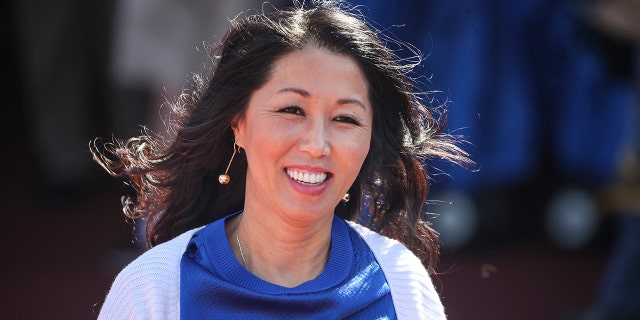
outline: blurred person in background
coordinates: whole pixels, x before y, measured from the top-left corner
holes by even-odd
[[[68,205],[101,187],[95,185],[95,172],[87,158],[86,146],[93,136],[107,132],[107,120],[109,113],[109,86],[106,75],[108,71],[113,3],[109,1],[97,1],[68,0],[56,1],[21,0],[11,2],[15,17],[22,76],[22,87],[32,141],[31,146],[37,159],[35,194],[45,207]]]
[[[100,189],[95,183],[98,176],[87,156],[86,144],[94,137],[113,133],[118,136],[135,134],[140,123],[151,123],[151,130],[166,135],[165,119],[155,107],[165,97],[178,96],[190,72],[201,72],[204,67],[205,45],[219,39],[225,31],[227,22],[243,8],[251,7],[260,2],[256,0],[234,1],[190,1],[150,0],[132,1],[126,0],[93,2],[70,0],[52,2],[32,0],[12,1],[11,7],[15,17],[21,64],[22,84],[28,124],[32,128],[31,145],[38,164],[35,185],[38,198],[44,206],[66,206]]]
[[[453,204],[444,206],[432,205],[429,209],[441,214],[434,222],[445,248],[458,249],[482,241],[501,243],[547,237],[559,248],[570,250],[585,248],[596,239],[600,222],[596,196],[599,190],[614,180],[620,155],[625,150],[629,133],[633,127],[633,87],[630,80],[626,46],[599,34],[586,21],[582,6],[589,1],[544,1],[469,0],[430,2],[415,0],[399,0],[394,8],[389,8],[384,0],[354,0],[376,21],[380,22],[401,38],[406,38],[427,56],[423,69],[419,69],[424,91],[443,90],[430,96],[447,102],[449,113],[447,126],[449,131],[467,136],[480,170],[472,173],[455,167],[445,171],[451,175],[434,176],[434,198]]]
[[[607,267],[604,272],[599,291],[591,307],[581,319],[586,320],[625,320],[640,319],[640,151],[640,0],[601,0],[593,2],[586,8],[591,24],[612,38],[629,44],[633,49],[633,61],[630,70],[634,78],[635,98],[634,103],[635,113],[631,118],[634,123],[634,131],[627,141],[625,152],[621,155],[618,179],[602,193],[602,206],[604,211],[612,214],[615,224],[615,236]]]
[[[119,0],[117,4],[114,25],[114,37],[112,53],[113,61],[110,71],[110,78],[121,99],[114,107],[121,110],[119,118],[124,121],[115,129],[127,135],[134,134],[126,129],[135,127],[137,123],[131,123],[126,113],[132,104],[145,104],[143,119],[151,123],[149,129],[159,134],[168,134],[170,112],[168,107],[159,109],[155,106],[161,105],[170,97],[179,96],[191,73],[201,73],[206,67],[205,60],[209,46],[219,40],[226,31],[229,20],[246,8],[253,8],[263,2],[258,0],[225,1],[221,0],[199,0],[186,2],[169,0]]]

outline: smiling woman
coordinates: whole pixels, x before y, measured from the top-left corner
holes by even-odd
[[[265,218],[263,223],[277,223],[271,216],[275,215],[287,221],[327,227],[331,225],[333,211],[355,180],[368,153],[371,140],[372,118],[372,108],[369,103],[366,79],[355,62],[348,55],[336,54],[313,43],[309,43],[302,48],[292,52],[275,61],[270,77],[264,85],[253,93],[246,111],[238,117],[237,123],[232,125],[237,145],[244,149],[249,164],[247,171],[244,213],[246,228],[255,215]],[[266,215],[267,210],[273,213]]]
[[[194,90],[175,104],[175,139],[166,143],[147,135],[107,145],[102,153],[93,148],[94,157],[111,175],[129,177],[138,194],[125,203],[125,212],[132,218],[146,218],[149,250],[124,269],[117,277],[101,311],[100,318],[134,319],[165,318],[169,319],[236,318],[280,319],[284,318],[445,319],[444,309],[430,280],[438,253],[437,237],[421,214],[428,190],[428,176],[421,160],[439,157],[461,163],[470,162],[452,138],[440,132],[442,126],[412,91],[412,86],[391,52],[358,14],[330,1],[316,1],[311,6],[260,14],[236,20],[226,36],[212,51],[213,67],[208,79],[197,78]],[[366,205],[369,216],[367,228],[354,222]]]

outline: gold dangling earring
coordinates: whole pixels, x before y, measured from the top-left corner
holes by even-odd
[[[346,194],[342,197],[341,201],[344,203],[347,203],[350,199],[350,195],[349,193],[344,193]]]
[[[219,175],[218,180],[220,184],[225,185],[229,183],[231,178],[228,172],[232,162],[236,154],[236,152],[239,152],[239,148],[235,142],[234,141],[233,149],[233,153],[231,158],[227,166],[224,174]]]

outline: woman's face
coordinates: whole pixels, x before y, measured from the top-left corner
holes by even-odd
[[[368,85],[365,77],[357,64],[348,56],[334,53],[314,45],[309,45],[290,53],[276,61],[269,80],[252,94],[246,111],[234,127],[237,143],[246,154],[248,163],[245,204],[255,210],[268,210],[286,214],[291,218],[302,220],[333,212],[335,207],[353,183],[369,151],[372,129],[372,109],[368,96]]]

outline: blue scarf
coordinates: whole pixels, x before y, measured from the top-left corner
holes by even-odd
[[[284,287],[267,282],[253,275],[240,264],[233,254],[225,232],[225,221],[235,214],[210,224],[193,235],[181,260],[180,275],[180,301],[181,319],[383,319],[395,319],[396,317],[387,281],[373,254],[359,234],[338,217],[334,217],[332,225],[332,239],[329,259],[324,271],[316,278],[293,288]]]

